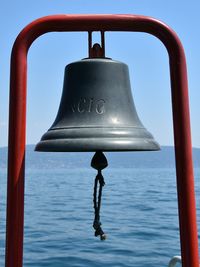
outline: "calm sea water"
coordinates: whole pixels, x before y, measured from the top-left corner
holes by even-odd
[[[174,169],[121,169],[109,169],[104,172],[104,176],[106,183],[103,192],[101,215],[102,226],[108,237],[104,243],[95,237],[92,226],[93,222],[93,182],[96,172],[90,169],[42,170],[27,169],[26,175],[25,218],[24,265],[28,267],[97,267],[101,266],[112,267],[163,267],[167,265],[171,257],[175,255],[180,255],[177,208],[175,173]],[[4,266],[5,220],[6,170],[0,170],[0,266]],[[200,181],[200,169],[195,169],[197,197],[197,206],[199,211]]]

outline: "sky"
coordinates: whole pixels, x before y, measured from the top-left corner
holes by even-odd
[[[199,80],[200,50],[200,22],[199,18],[200,4],[198,0],[187,1],[183,0],[101,0],[42,0],[38,1],[28,0],[1,0],[0,7],[0,112],[0,146],[7,146],[8,120],[10,54],[15,39],[19,33],[27,24],[36,19],[43,16],[57,14],[139,14],[153,17],[163,21],[176,31],[185,49],[188,71],[192,141],[193,147],[200,147],[200,100]],[[108,32],[106,36],[106,56],[126,63],[129,68],[133,97],[138,114],[143,124],[153,135],[160,145],[173,145],[173,136],[171,102],[168,56],[166,50],[159,40],[150,35],[142,33],[134,33]],[[35,144],[53,123],[58,109],[62,91],[64,69],[66,65],[74,61],[87,57],[87,33],[49,33],[38,38],[30,48],[28,58],[28,85],[27,108],[27,144]],[[99,34],[95,32],[94,41],[99,41]]]

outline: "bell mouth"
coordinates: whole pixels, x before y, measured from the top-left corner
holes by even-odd
[[[86,127],[82,128],[58,129],[51,130],[44,134],[40,142],[35,146],[35,151],[54,152],[80,152],[111,151],[155,151],[160,150],[160,146],[154,139],[152,135],[144,128],[131,127],[111,128],[100,128]]]

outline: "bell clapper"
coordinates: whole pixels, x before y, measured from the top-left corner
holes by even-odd
[[[100,236],[101,241],[106,239],[106,236],[101,227],[100,216],[101,199],[102,193],[102,189],[105,184],[104,179],[102,175],[101,170],[107,167],[108,165],[107,160],[105,156],[101,151],[97,151],[93,157],[91,162],[91,166],[98,171],[98,173],[95,179],[94,185],[94,189],[93,200],[94,204],[95,216],[93,224],[93,228],[95,229],[95,237]],[[97,201],[97,193],[98,183],[99,183],[98,202]]]

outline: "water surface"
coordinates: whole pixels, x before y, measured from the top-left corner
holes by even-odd
[[[103,192],[101,215],[102,226],[108,237],[106,241],[103,242],[96,238],[92,227],[94,214],[93,209],[93,182],[96,172],[90,168],[54,169],[40,170],[28,168],[26,172],[25,217],[24,262],[24,267],[52,267],[97,267],[101,266],[112,267],[157,267],[166,266],[172,256],[180,254],[175,174],[174,168],[116,168],[109,168],[103,172],[106,183]],[[5,216],[6,174],[5,169],[0,171],[1,176],[0,183],[1,188],[0,195],[0,266],[4,266]],[[195,169],[197,197],[197,206],[199,207],[200,184],[199,180],[200,169]]]

